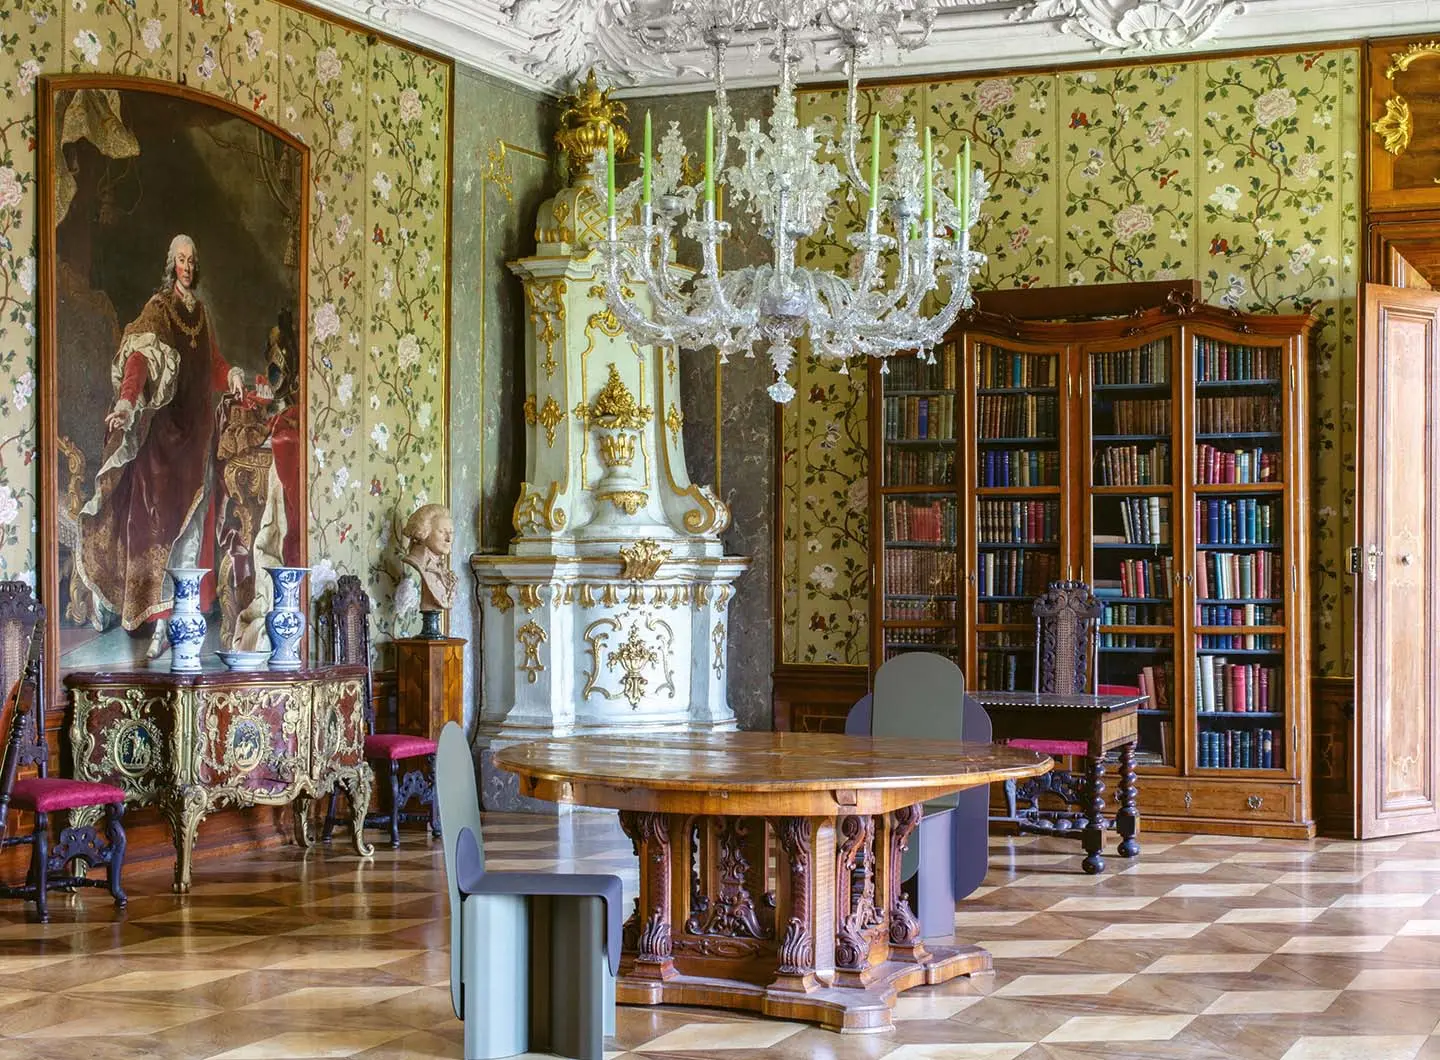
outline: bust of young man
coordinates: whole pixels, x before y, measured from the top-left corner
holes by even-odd
[[[453,520],[446,506],[431,503],[421,506],[408,518],[403,531],[409,542],[409,548],[403,559],[404,563],[415,571],[420,579],[420,611],[448,611],[454,604],[457,593],[457,578],[449,563],[453,537]]]

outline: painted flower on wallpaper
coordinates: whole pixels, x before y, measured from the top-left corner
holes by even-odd
[[[1017,250],[1023,247],[1029,240],[1031,233],[1031,228],[1027,225],[1022,224],[1016,228],[1011,232],[1009,241],[1011,249]]]
[[[411,123],[420,119],[423,112],[423,105],[418,91],[413,87],[407,87],[401,91],[398,100],[398,111],[400,119],[403,123]]]
[[[1295,157],[1292,163],[1292,174],[1296,180],[1302,183],[1307,183],[1314,180],[1320,175],[1322,168],[1322,163],[1319,156],[1312,152],[1305,152]]]
[[[386,172],[377,170],[372,181],[372,186],[376,194],[383,200],[389,201],[392,183],[390,178]]]
[[[13,405],[17,410],[26,408],[34,391],[35,379],[33,373],[27,371],[15,380],[15,387],[13,397]]]
[[[1209,198],[1210,202],[1214,203],[1222,209],[1232,212],[1238,210],[1243,194],[1240,188],[1233,184],[1226,183],[1216,187]]]
[[[20,260],[16,272],[17,281],[27,296],[33,296],[35,291],[36,269],[36,259],[30,254]]]
[[[207,43],[203,46],[202,57],[196,68],[198,77],[203,81],[208,81],[213,77],[218,65],[211,45]]]
[[[1235,273],[1229,273],[1226,287],[1219,297],[1220,304],[1230,309],[1239,309],[1248,290],[1247,286],[1243,278]]]
[[[340,151],[348,153],[354,145],[355,125],[352,121],[344,121],[336,128],[336,145]]]
[[[92,30],[86,29],[79,32],[72,41],[73,46],[83,57],[88,65],[94,66],[98,65],[102,46],[99,38]]]
[[[1161,117],[1146,125],[1145,141],[1148,145],[1153,147],[1162,143],[1169,129],[1169,123],[1167,118]]]
[[[0,485],[0,524],[7,525],[13,525],[16,521],[19,514],[19,502],[9,485]]]
[[[347,213],[342,213],[336,217],[334,232],[334,241],[336,246],[342,245],[347,238],[352,226],[352,221],[351,216]]]
[[[1118,210],[1112,221],[1116,237],[1122,241],[1128,241],[1138,235],[1152,231],[1154,226],[1154,217],[1144,204],[1135,203]]]
[[[17,71],[16,86],[21,96],[29,95],[37,78],[41,72],[41,65],[37,60],[31,59],[22,63]]]
[[[416,581],[410,577],[406,577],[396,586],[394,596],[394,610],[397,618],[413,614],[419,610],[420,596]]]
[[[24,187],[15,170],[9,166],[0,166],[0,209],[12,209],[18,206],[24,200]]]
[[[1267,128],[1276,122],[1294,116],[1298,105],[1295,96],[1286,88],[1277,87],[1266,92],[1256,98],[1254,104],[1254,120],[1258,127]]]
[[[314,342],[322,343],[339,334],[341,327],[341,322],[339,314],[333,302],[326,302],[316,311],[313,326]]]
[[[1015,95],[1015,88],[1012,80],[1004,78],[992,78],[980,82],[975,88],[976,107],[980,114],[987,115],[1011,102]]]
[[[821,589],[828,592],[834,589],[838,572],[833,565],[827,563],[817,565],[810,573],[809,580]]]
[[[317,83],[323,85],[328,84],[341,76],[342,70],[342,64],[334,47],[327,47],[317,53],[315,59],[315,76]]]
[[[419,362],[421,354],[421,347],[418,338],[412,333],[408,333],[401,337],[396,347],[397,359],[401,368],[406,369],[412,368]]]
[[[339,575],[330,557],[324,557],[311,565],[309,577],[309,585],[312,598],[319,598],[332,588],[338,583]]]
[[[1039,136],[1030,135],[1017,138],[1012,144],[1010,154],[1011,161],[1018,165],[1024,165],[1034,161],[1036,156],[1036,148],[1039,142]]]
[[[384,452],[388,452],[390,434],[389,429],[385,423],[381,422],[377,422],[372,428],[370,435],[371,440],[379,451]]]
[[[428,430],[431,424],[433,415],[433,408],[431,402],[423,402],[417,407],[415,421],[417,426],[422,430]]]
[[[252,61],[260,55],[264,44],[264,35],[259,29],[250,29],[245,35],[247,59]]]
[[[331,492],[334,497],[339,498],[350,483],[350,472],[348,467],[342,465],[336,469],[332,476]]]
[[[1289,269],[1292,275],[1303,275],[1309,266],[1315,255],[1315,246],[1308,242],[1302,242],[1291,251],[1289,265]]]
[[[868,478],[859,478],[849,486],[846,492],[846,506],[849,511],[856,513],[862,513],[866,511],[868,506]]]
[[[342,375],[337,383],[336,398],[342,407],[348,405],[353,396],[354,384],[354,374],[346,372]]]
[[[141,34],[141,41],[147,51],[153,53],[163,45],[164,31],[162,23],[157,19],[149,19],[144,24]]]

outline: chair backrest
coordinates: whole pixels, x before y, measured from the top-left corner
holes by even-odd
[[[885,661],[876,673],[872,707],[871,734],[878,736],[954,740],[962,739],[965,689],[963,672],[952,660],[939,654],[927,652],[908,652]]]
[[[1057,581],[1050,583],[1046,593],[1036,598],[1033,609],[1036,623],[1035,668],[1035,689],[1039,692],[1061,695],[1093,693],[1098,676],[1096,661],[1097,633],[1103,608],[1088,584],[1078,581]]]
[[[0,706],[10,721],[0,758],[0,841],[4,839],[9,804],[14,783],[22,765],[35,765],[41,776],[45,775],[48,763],[48,750],[44,737],[41,691],[43,679],[43,625],[38,621],[30,628],[19,679],[14,682]]]
[[[444,855],[447,887],[450,899],[450,940],[452,1001],[457,1017],[463,1018],[462,973],[463,940],[462,897],[459,887],[456,848],[462,830],[470,828],[475,838],[482,869],[484,860],[480,807],[472,755],[462,728],[458,723],[450,720],[443,728],[439,737],[435,767],[435,789]]]
[[[29,658],[35,651],[43,652],[43,623],[45,612],[26,583],[14,580],[0,581],[0,694],[5,711],[9,709],[12,691],[26,675]],[[8,724],[13,731],[5,746],[17,744],[18,765],[35,765],[43,777],[48,767],[48,751],[45,728],[44,667],[40,664],[33,694],[35,707],[22,717],[20,726],[15,725],[13,716],[0,717],[0,727]],[[40,644],[34,644],[36,630],[41,630]]]
[[[370,640],[369,621],[371,610],[371,601],[359,578],[353,574],[341,575],[329,595],[328,613],[330,654],[333,663],[363,664],[366,668],[364,709],[367,726],[373,731],[375,722],[373,702],[369,671],[370,655]]]

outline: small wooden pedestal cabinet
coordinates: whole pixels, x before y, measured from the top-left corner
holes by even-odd
[[[467,641],[462,638],[407,638],[394,640],[397,657],[397,732],[437,739],[445,723],[452,720],[463,724],[463,649]]]

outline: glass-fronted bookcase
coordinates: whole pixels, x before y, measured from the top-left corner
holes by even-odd
[[[1305,360],[1311,317],[1245,315],[1195,306],[1115,320],[1023,323],[975,314],[956,327],[930,363],[903,357],[871,372],[872,655],[873,666],[905,650],[939,651],[957,660],[972,687],[1024,690],[1035,686],[1033,599],[1054,579],[1089,582],[1102,604],[1096,681],[1101,691],[1140,691],[1149,696],[1139,724],[1142,813],[1150,819],[1178,818],[1191,828],[1296,836],[1314,830],[1302,772],[1309,748],[1309,639],[1306,624],[1306,529]]]

